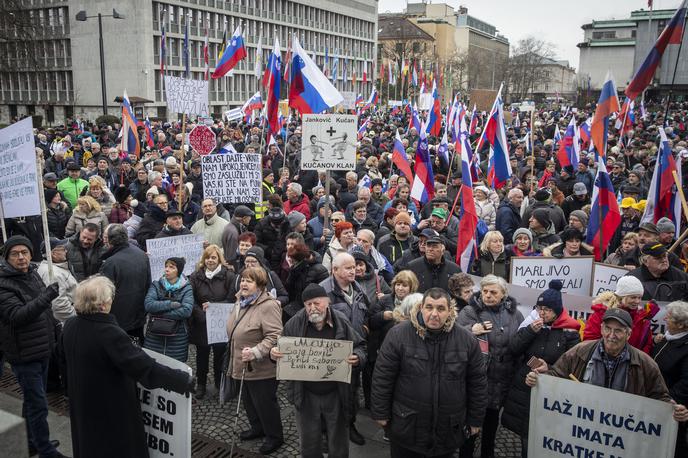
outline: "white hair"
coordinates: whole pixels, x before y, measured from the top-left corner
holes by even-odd
[[[666,307],[666,313],[671,315],[672,320],[683,328],[688,328],[688,302],[682,301],[675,301],[670,303]]]
[[[299,195],[303,194],[302,193],[302,188],[301,184],[294,182],[293,182],[289,184],[290,189]]]

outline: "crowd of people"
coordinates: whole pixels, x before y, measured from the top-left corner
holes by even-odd
[[[507,129],[512,176],[501,189],[492,189],[486,180],[488,145],[479,150],[479,179],[473,185],[479,224],[477,252],[467,273],[455,262],[459,235],[461,166],[449,141],[449,162],[437,153],[439,138],[428,138],[434,173],[434,197],[425,203],[410,197],[413,178],[401,174],[391,161],[394,139],[399,133],[412,167],[419,138],[406,110],[375,110],[358,144],[355,171],[302,170],[300,166],[301,125],[290,119],[269,147],[259,123],[214,121],[219,146],[230,142],[238,154],[262,154],[262,203],[230,204],[205,198],[201,157],[183,141],[179,123],[154,122],[152,147],[141,138],[142,157],[121,152],[117,136],[120,126],[71,122],[58,128],[36,129],[36,153],[42,168],[50,251],[44,241],[42,216],[9,218],[0,269],[0,337],[4,356],[22,388],[30,451],[43,457],[62,456],[48,433],[46,390],[64,389],[69,398],[75,456],[148,456],[134,382],[193,395],[199,403],[215,392],[231,398],[240,383],[241,401],[251,428],[237,433],[240,440],[263,439],[259,452],[270,455],[285,443],[276,389],[283,382],[295,408],[301,456],[347,456],[350,443],[366,443],[355,421],[363,406],[383,429],[392,457],[472,457],[480,436],[480,457],[493,457],[499,424],[522,437],[522,457],[527,455],[530,388],[542,372],[566,378],[572,373],[582,382],[674,403],[674,416],[680,423],[675,456],[687,456],[688,389],[688,260],[688,243],[675,237],[686,226],[665,218],[641,222],[658,151],[659,129],[664,129],[676,157],[688,157],[687,106],[675,104],[666,120],[661,109],[650,113],[621,138],[610,123],[606,160],[623,219],[604,254],[604,262],[628,269],[615,288],[592,299],[587,320],[573,320],[563,303],[561,281],[555,278],[534,303],[523,304],[510,293],[511,258],[520,256],[568,258],[593,254],[586,240],[596,166],[585,145],[576,169],[558,164],[554,136],[556,124],[563,131],[573,115],[581,125],[592,112],[589,106],[573,112],[555,107],[537,109],[532,127],[516,114]],[[284,356],[277,344],[280,335],[353,341],[351,383],[276,381],[276,362]],[[161,278],[151,278],[147,240],[190,234],[203,236],[202,259],[188,259],[169,252]],[[227,320],[228,344],[208,344],[205,313],[211,302],[235,303]],[[159,365],[140,349],[147,348],[186,363],[191,345],[195,352],[194,378]],[[103,409],[128,427],[124,432],[102,427]],[[664,333],[651,324],[660,307],[655,301],[667,302]],[[105,407],[92,401],[115,391]],[[470,139],[474,145],[482,134],[481,121]],[[184,274],[187,263],[196,263],[188,276]],[[681,173],[688,179],[688,160]]]

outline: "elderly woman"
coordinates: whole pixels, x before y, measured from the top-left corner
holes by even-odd
[[[386,282],[391,282],[394,275],[392,266],[385,256],[381,254],[375,246],[375,233],[368,229],[360,229],[356,234],[355,249],[361,250],[370,259],[373,269],[384,278]]]
[[[115,203],[115,199],[110,190],[107,186],[105,180],[97,175],[91,177],[89,180],[89,188],[86,194],[87,195],[92,197],[99,203],[104,214],[109,215],[113,205]]]
[[[531,231],[526,228],[519,228],[514,231],[512,238],[513,243],[506,246],[505,250],[508,256],[539,256],[533,249],[532,246],[533,236]]]
[[[73,211],[72,215],[67,223],[65,230],[65,236],[68,237],[80,232],[86,223],[93,223],[99,226],[101,235],[103,233],[105,228],[109,223],[106,215],[101,210],[100,206],[93,197],[87,196],[82,196],[77,199],[77,208]]]
[[[204,250],[195,272],[189,276],[189,282],[192,288],[194,301],[190,322],[190,328],[189,343],[196,345],[196,369],[197,385],[195,394],[197,399],[203,399],[206,393],[206,386],[209,367],[210,351],[213,350],[213,371],[215,388],[219,390],[220,384],[225,347],[223,343],[208,345],[206,321],[206,311],[210,302],[233,302],[234,291],[233,286],[235,275],[227,266],[221,248],[212,243]]]
[[[489,198],[489,192],[488,188],[482,185],[480,185],[475,188],[474,192],[477,216],[485,222],[490,230],[494,232],[496,220],[496,211],[495,206]]]
[[[353,226],[350,222],[342,221],[335,224],[333,223],[335,230],[335,237],[332,239],[323,256],[322,264],[326,267],[328,271],[331,271],[332,262],[337,253],[342,252],[347,252],[354,246],[355,240],[355,235]],[[332,215],[334,221],[335,214]]]
[[[621,245],[605,259],[605,263],[614,265],[623,266],[630,270],[640,266],[637,254],[637,249],[639,245],[638,234],[634,232],[628,232],[622,239]]]
[[[523,321],[523,316],[517,308],[517,301],[508,295],[508,285],[504,278],[490,274],[481,279],[479,292],[474,293],[466,307],[461,310],[458,317],[458,324],[471,331],[481,342],[481,346],[486,357],[489,402],[482,428],[481,445],[481,456],[485,457],[494,456],[495,439],[499,420],[499,412],[504,403],[516,365],[516,359],[509,349],[509,343]],[[472,457],[475,441],[475,435],[461,447],[461,456]]]
[[[121,457],[148,457],[148,449],[139,399],[137,395],[137,382],[149,389],[162,388],[179,393],[190,393],[193,389],[193,378],[187,373],[159,364],[142,350],[131,343],[131,338],[120,328],[110,310],[115,293],[115,286],[108,278],[98,275],[87,279],[76,287],[74,305],[78,315],[65,323],[62,336],[63,356],[66,360],[67,388],[69,401],[73,452],[75,458],[100,456]],[[104,427],[103,418],[116,422],[117,428]],[[107,393],[107,402],[103,402],[103,393]]]
[[[270,349],[275,346],[282,331],[282,313],[280,305],[266,290],[268,279],[266,270],[261,267],[248,267],[240,273],[240,282],[235,304],[227,320],[227,331],[229,338],[226,374],[237,381],[244,380],[242,399],[249,423],[250,428],[239,435],[242,440],[266,437],[259,450],[263,454],[268,454],[278,449],[283,443],[283,432],[279,406],[276,394],[278,383],[276,379],[276,367],[269,357]]]
[[[457,312],[459,312],[466,306],[473,295],[475,284],[471,276],[465,273],[456,273],[451,276],[448,281],[448,290],[454,302],[454,306],[457,308]]]
[[[657,344],[652,352],[653,358],[659,367],[670,394],[677,404],[687,405],[688,399],[688,302],[676,301],[667,305],[665,318],[666,326],[666,331],[663,337]],[[688,456],[687,429],[688,422],[679,422],[679,426],[674,457],[678,458]]]
[[[486,233],[480,245],[480,253],[478,258],[474,260],[471,270],[471,273],[478,276],[484,276],[490,274],[496,275],[508,281],[510,274],[510,257],[504,248],[504,239],[502,234],[498,231],[492,230]]]
[[[583,256],[590,256],[594,254],[583,245],[584,235],[578,230],[570,227],[565,229],[560,233],[561,243],[557,243],[543,249],[543,256],[551,256],[559,258]]]
[[[144,300],[144,308],[149,315],[144,342],[144,347],[166,355],[183,362],[187,361],[188,353],[188,337],[187,320],[191,315],[194,302],[192,287],[183,273],[185,262],[184,258],[170,257],[165,262],[163,276],[158,280],[153,281]]]
[[[543,361],[549,365],[553,365],[565,352],[580,342],[579,328],[580,324],[569,315],[563,304],[561,290],[563,285],[561,280],[552,280],[549,284],[549,288],[538,297],[534,308],[530,315],[521,323],[517,332],[511,339],[510,346],[511,353],[517,357],[519,361],[504,408],[501,420],[502,425],[521,436],[522,458],[527,457],[530,396],[531,390],[525,383],[525,377],[532,369],[528,364],[532,358],[538,358],[538,362]]]
[[[396,325],[401,322],[410,320],[411,316],[411,310],[423,301],[423,294],[415,292],[410,294],[403,299],[399,305],[396,305],[393,311],[393,318]]]
[[[653,335],[651,325],[651,320],[659,311],[658,305],[652,300],[645,307],[642,299],[644,292],[643,283],[635,277],[627,275],[619,279],[614,292],[607,291],[602,293],[593,300],[592,312],[584,326],[583,340],[601,339],[601,326],[603,317],[608,308],[622,308],[630,314],[633,320],[632,331],[628,343],[638,349],[650,355],[653,347]]]

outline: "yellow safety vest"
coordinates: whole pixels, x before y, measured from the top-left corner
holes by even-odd
[[[263,190],[263,200],[261,204],[256,204],[254,208],[255,208],[255,218],[260,219],[265,216],[268,210],[268,202],[267,197],[270,195],[275,193],[275,187],[264,181],[262,182]]]

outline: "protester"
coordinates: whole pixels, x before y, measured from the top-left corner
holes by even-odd
[[[67,254],[67,260],[71,271],[77,281],[81,281],[99,271],[102,261],[101,257],[105,251],[101,238],[101,231],[100,226],[93,223],[86,223],[81,229],[79,233],[70,238],[66,246]]]
[[[341,222],[333,223],[335,228],[334,237],[329,244],[324,253],[322,263],[328,271],[331,271],[333,261],[337,254],[341,252],[347,252],[354,246],[355,238],[355,234],[353,225],[350,222],[342,221]],[[333,213],[333,220],[335,215]]]
[[[623,237],[620,246],[604,260],[605,263],[615,265],[623,266],[630,270],[632,270],[639,266],[639,261],[638,263],[636,253],[638,246],[638,235],[634,232],[628,232]]]
[[[65,234],[68,238],[81,231],[84,226],[89,223],[95,224],[98,228],[98,233],[101,234],[109,223],[106,215],[101,209],[100,205],[90,196],[78,197],[78,206],[73,212],[65,228]]]
[[[54,279],[57,283],[59,287],[59,295],[52,302],[52,310],[54,318],[61,323],[63,323],[75,314],[73,303],[77,282],[70,270],[67,260],[67,254],[65,246],[68,242],[67,240],[61,240],[54,238],[50,238],[51,257]],[[47,247],[44,242],[41,250],[45,260],[41,262],[37,269],[38,273],[45,284],[50,284],[50,280],[49,267],[47,259]]]
[[[77,198],[82,195],[82,191],[88,187],[89,182],[81,178],[81,168],[75,162],[71,162],[67,165],[66,169],[68,173],[68,177],[58,182],[57,186],[57,190],[61,192],[65,199],[73,210],[77,208]],[[46,171],[49,171],[46,167]]]
[[[54,189],[45,189],[44,194],[46,205],[46,217],[48,224],[48,228],[50,235],[59,239],[65,238],[66,226],[72,215],[72,211],[67,203],[63,202],[61,193]]]
[[[479,253],[479,257],[475,259],[472,265],[471,274],[478,276],[485,276],[489,274],[496,275],[508,281],[510,276],[510,268],[511,262],[509,254],[505,249],[503,236],[500,232],[491,230],[486,233],[480,245]]]
[[[669,259],[667,251],[663,244],[657,242],[650,244],[646,244],[642,246],[640,260],[641,266],[631,271],[628,275],[638,278],[641,282],[643,286],[643,292],[642,299],[646,300],[653,299],[659,301],[683,300],[688,299],[688,274],[677,268],[669,264]]]
[[[535,256],[538,254],[533,251],[532,246],[533,237],[531,231],[525,228],[519,228],[514,231],[512,240],[514,244],[510,244],[505,247],[506,255],[510,257],[515,256]]]
[[[505,240],[512,240],[515,231],[522,226],[521,207],[524,197],[522,190],[513,187],[508,193],[507,198],[501,202],[497,210],[496,217],[495,228],[501,232]]]
[[[307,286],[312,283],[318,284],[326,279],[329,275],[327,269],[322,265],[320,256],[302,242],[297,242],[289,249],[287,254],[291,259],[292,264],[289,269],[286,279],[283,284],[288,293],[289,299],[288,303],[284,308],[284,318],[288,319],[294,316],[304,305],[301,299],[301,295]]]
[[[423,256],[408,263],[408,269],[414,272],[418,278],[419,282],[419,291],[426,291],[433,287],[437,287],[446,291],[448,287],[448,278],[452,275],[461,271],[460,267],[453,262],[446,259],[444,255],[445,251],[445,239],[433,231],[436,235],[431,236],[424,242],[425,248],[425,252]]]

